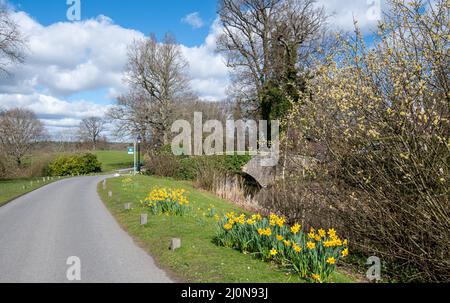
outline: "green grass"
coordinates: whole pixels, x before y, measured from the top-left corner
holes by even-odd
[[[102,168],[103,172],[109,173],[119,169],[123,169],[132,168],[134,165],[134,155],[128,155],[127,150],[115,150],[95,151],[87,150],[85,151],[81,151],[73,153],[76,154],[91,153],[97,156],[98,160],[102,163]],[[24,163],[26,165],[30,165],[34,161],[39,161],[39,159],[46,157],[50,157],[56,159],[60,155],[64,155],[65,153],[37,153],[25,158]],[[69,155],[72,153],[66,153]]]
[[[45,183],[42,178],[34,178],[30,179],[20,179],[4,180],[0,180],[0,206],[1,206],[20,196],[30,192],[53,182],[52,180],[48,181],[46,178]],[[57,178],[53,180],[57,180]]]
[[[127,150],[121,151],[117,151],[96,151],[92,153],[97,155],[98,159],[102,164],[102,168],[103,172],[111,172],[115,170],[120,169],[132,168],[134,165],[134,155],[128,155]]]
[[[124,188],[121,182],[123,178],[108,179],[106,191],[100,184],[98,188],[101,197],[118,221],[138,243],[154,257],[161,266],[183,282],[218,282],[239,283],[243,282],[258,283],[288,283],[303,282],[299,277],[284,270],[273,264],[263,262],[249,255],[245,255],[235,250],[216,246],[212,241],[216,232],[217,224],[214,219],[203,216],[212,203],[219,214],[232,211],[237,212],[243,212],[238,207],[211,194],[194,189],[188,182],[176,181],[144,176],[133,177],[134,182],[132,188]],[[156,186],[188,189],[192,209],[191,213],[183,217],[153,216],[149,214],[149,223],[145,226],[140,226],[140,213],[146,213],[139,202]],[[170,239],[174,237],[182,238],[182,248],[173,252],[168,250]],[[333,276],[333,282],[341,283],[354,282],[352,278],[336,272]],[[124,203],[132,203],[132,210],[124,210]],[[108,190],[113,192],[113,197],[109,198],[107,194]]]
[[[1,206],[16,198],[39,188],[51,182],[46,181],[45,184],[39,176],[34,178],[10,179],[4,180],[0,180],[0,206]],[[128,155],[126,150],[120,151],[113,150],[111,151],[99,151],[93,152],[102,164],[102,169],[104,173],[109,173],[119,169],[131,168],[134,164],[134,159],[132,155]],[[46,157],[53,154],[44,154],[40,153],[27,157],[25,160],[25,164],[29,164],[33,161],[37,161],[41,158]],[[58,157],[55,153],[54,158]],[[32,180],[34,184],[30,184]]]
[[[11,179],[4,180],[0,180],[0,206],[1,206],[20,196],[30,192],[50,183],[52,181],[43,181],[42,177],[37,177],[33,178]],[[121,151],[111,150],[113,151],[97,151],[93,152],[102,164],[102,169],[104,173],[109,173],[119,169],[131,168],[134,164],[134,159],[133,155],[128,155],[127,150]],[[33,161],[36,161],[43,157],[47,157],[52,154],[40,154],[42,153],[30,156],[25,159],[25,164],[29,164]],[[58,155],[54,155],[55,159]],[[31,184],[32,180],[34,184]]]

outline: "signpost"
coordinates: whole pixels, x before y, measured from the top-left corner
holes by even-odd
[[[135,161],[136,165],[135,164],[136,169],[136,173],[140,173],[141,172],[141,168],[140,151],[140,146],[142,142],[142,138],[140,134],[139,134],[135,142],[135,159],[136,159],[136,155],[137,156],[137,160],[136,160]]]
[[[142,138],[139,134],[138,136],[134,143],[134,147],[128,147],[128,154],[130,155],[134,155],[134,172],[135,174],[140,172],[141,171],[140,154],[140,145],[142,142]]]
[[[128,147],[127,149],[128,155],[133,155],[134,157],[134,164],[133,169],[134,167],[134,173],[138,172],[137,171],[137,165],[136,161],[137,162],[136,154],[135,150],[136,152],[136,142],[135,142],[133,147]]]

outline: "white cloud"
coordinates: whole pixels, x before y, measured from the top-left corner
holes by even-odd
[[[386,0],[318,0],[316,5],[323,6],[326,12],[330,17],[329,24],[332,29],[337,29],[347,31],[352,31],[354,28],[354,20],[357,20],[359,27],[366,33],[375,28],[378,21],[381,17],[381,11],[385,5]]]
[[[17,88],[29,90],[31,86],[43,86],[48,94],[59,96],[67,96],[78,92],[103,88],[121,86],[123,68],[126,63],[127,46],[135,39],[142,38],[143,34],[137,31],[126,29],[114,24],[109,18],[102,16],[81,22],[60,22],[44,27],[35,21],[23,12],[18,12],[13,15],[28,39],[28,51],[26,65],[18,66],[14,72]]]
[[[80,119],[92,115],[103,115],[108,107],[91,101],[81,100],[69,103],[68,99],[74,100],[78,94],[87,95],[92,91],[96,92],[101,91],[107,92],[105,97],[113,104],[115,97],[126,91],[127,87],[123,82],[123,73],[127,58],[127,46],[135,39],[139,39],[146,36],[141,32],[116,25],[110,18],[103,16],[79,22],[59,22],[44,27],[24,12],[14,12],[14,18],[19,22],[22,32],[26,34],[29,46],[27,61],[23,64],[15,67],[12,71],[13,77],[0,78],[0,107],[7,108],[19,106],[34,110],[51,130],[57,127],[68,128],[77,125]],[[226,98],[226,92],[229,82],[229,70],[222,55],[215,52],[217,39],[222,29],[217,19],[211,27],[210,32],[202,45],[191,47],[182,46],[182,50],[190,65],[189,73],[192,78],[192,89],[204,100],[220,100]],[[353,30],[353,18],[358,20],[359,24],[366,33],[377,23],[372,17],[378,3],[383,7],[386,0],[318,0],[318,4],[324,6],[328,14],[332,15],[329,24],[334,29]],[[198,12],[186,16],[182,21],[197,29],[205,25]]]
[[[64,120],[79,121],[84,118],[92,116],[103,116],[106,111],[111,107],[83,100],[71,102],[47,95],[38,93],[28,94],[29,95],[21,94],[0,94],[0,104],[6,108],[19,107],[28,109],[34,111],[37,116],[45,120]]]
[[[218,20],[216,20],[211,27],[210,33],[209,34],[202,45],[197,47],[190,47],[190,48],[182,46],[182,52],[189,62],[190,68],[190,75],[193,79],[191,82],[192,87],[199,95],[203,100],[216,101],[225,99],[227,95],[226,91],[230,81],[229,78],[230,71],[226,65],[226,61],[223,55],[216,53],[216,41],[221,32],[221,27]]]
[[[196,29],[200,28],[204,26],[204,22],[200,16],[201,15],[197,12],[195,12],[185,16],[181,21],[184,23],[189,25],[195,29]]]
[[[79,123],[80,119],[91,115],[100,116],[104,114],[108,107],[91,101],[82,100],[74,102],[66,101],[70,97],[79,94],[87,95],[91,92],[105,91],[111,104],[118,95],[125,92],[127,88],[123,81],[124,68],[127,61],[127,46],[135,39],[141,39],[145,35],[137,31],[124,28],[114,24],[112,20],[104,16],[80,22],[61,22],[45,26],[41,25],[24,12],[15,12],[14,16],[28,40],[28,53],[26,63],[17,66],[11,71],[13,76],[0,78],[0,108],[22,107],[34,110],[50,130],[60,127],[70,128]],[[192,84],[193,89],[201,98],[209,100],[219,100],[226,97],[226,87],[228,83],[228,72],[221,55],[215,54],[215,42],[217,33],[217,24],[214,24],[204,44],[197,47],[182,47],[183,52],[190,64],[189,72],[193,79]]]

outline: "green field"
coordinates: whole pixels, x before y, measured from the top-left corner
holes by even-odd
[[[153,256],[161,266],[179,280],[185,282],[246,282],[257,283],[261,282],[286,283],[304,282],[296,276],[272,264],[263,262],[249,255],[245,255],[235,250],[216,246],[212,241],[215,235],[217,224],[213,218],[209,218],[204,215],[212,205],[221,214],[232,211],[239,213],[241,209],[231,203],[218,198],[215,195],[194,189],[188,182],[183,182],[144,176],[135,176],[131,186],[124,187],[122,183],[123,178],[108,179],[107,190],[103,190],[102,185],[98,187],[102,199],[121,225],[135,240],[139,244]],[[149,215],[149,223],[145,226],[140,225],[140,214],[146,212],[141,206],[140,201],[156,186],[188,189],[192,211],[184,217],[155,216]],[[182,238],[182,248],[173,252],[168,250],[170,239],[174,237]],[[351,282],[355,279],[336,272],[333,277],[334,282]],[[132,203],[132,210],[124,210],[124,203]],[[108,190],[113,192],[113,197],[109,198],[107,194]]]
[[[42,178],[34,178],[30,179],[22,179],[4,180],[0,180],[0,206],[1,206],[18,197],[22,195],[37,189],[54,181],[45,179],[44,182]]]
[[[111,172],[115,170],[120,169],[132,168],[134,164],[134,155],[128,155],[127,150],[121,151],[96,151],[92,153],[97,155],[98,159],[102,164],[102,168],[103,172]]]
[[[36,177],[34,178],[0,180],[0,206],[24,194],[28,193],[49,183],[47,180],[43,182],[42,178]],[[122,151],[117,151],[99,151],[93,152],[102,164],[102,169],[104,173],[109,173],[119,169],[131,168],[134,164],[134,160],[132,155],[128,155],[126,150]],[[49,154],[37,154],[28,158],[26,161],[29,162],[34,158],[49,156]]]

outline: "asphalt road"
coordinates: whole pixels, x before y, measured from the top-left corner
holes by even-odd
[[[160,283],[171,282],[170,278],[156,266],[152,258],[136,245],[130,237],[123,231],[103,204],[97,194],[97,184],[106,177],[80,177],[60,181],[41,188],[14,201],[0,208],[0,282],[7,283],[13,282],[36,283],[69,283],[66,272],[77,273],[70,270],[75,263],[66,264],[69,257],[76,256],[81,262],[81,283]]]

